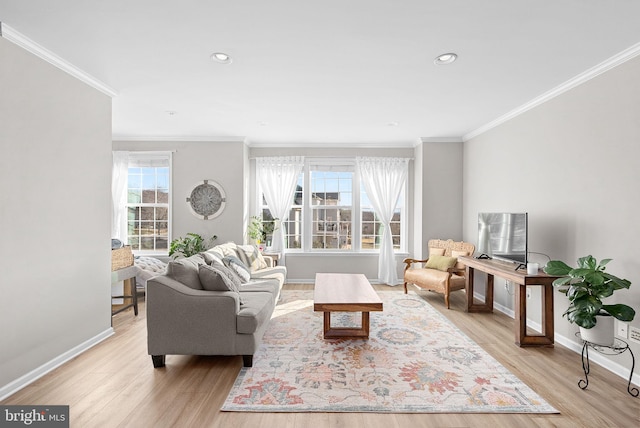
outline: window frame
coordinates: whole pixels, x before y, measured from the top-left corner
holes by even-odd
[[[124,207],[125,213],[125,218],[127,222],[125,244],[130,246],[129,224],[129,209],[133,207],[148,208],[167,208],[167,249],[134,249],[132,244],[132,252],[137,256],[167,256],[169,253],[170,244],[172,240],[172,201],[173,173],[172,152],[158,151],[130,151],[127,169],[127,201]],[[129,188],[129,168],[168,168],[168,174],[167,203],[158,203],[156,194],[156,202],[150,203],[146,202],[134,203],[129,202],[128,196]],[[152,164],[158,162],[168,162],[167,166],[158,165],[154,166],[139,166],[146,162]],[[140,248],[142,235],[133,235],[138,237],[138,244]],[[149,235],[154,237],[154,248],[159,235]],[[157,186],[153,189],[157,192],[159,188]],[[154,222],[158,221],[154,217]],[[140,190],[144,190],[143,186]]]
[[[343,254],[379,254],[379,248],[363,248],[362,241],[362,222],[363,208],[361,204],[361,193],[362,189],[360,176],[357,172],[356,157],[306,157],[301,175],[302,181],[301,230],[301,244],[299,248],[284,248],[285,253],[300,254],[328,255]],[[311,184],[311,174],[314,166],[324,166],[323,165],[344,166],[353,170],[352,182],[351,225],[352,230],[351,237],[352,244],[351,249],[329,248],[313,248],[313,212]],[[400,247],[393,250],[398,253],[406,252],[408,243],[408,196],[409,184],[406,180],[401,194],[402,202],[400,206]],[[259,180],[256,175],[256,207],[257,215],[262,216],[263,210],[269,209],[267,205],[263,203],[263,194]],[[298,206],[291,206],[290,212]]]

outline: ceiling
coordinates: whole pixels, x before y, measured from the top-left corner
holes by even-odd
[[[458,141],[594,67],[640,43],[640,1],[634,0],[463,0],[326,0],[313,2],[296,0],[172,0],[121,0],[99,1],[73,0],[0,0],[0,22],[106,85],[116,93],[113,99],[113,139],[245,140],[254,145],[413,145],[421,139]],[[448,65],[434,65],[435,56],[448,52],[458,53],[458,61]],[[209,59],[213,52],[225,52],[232,57],[232,64],[222,64]]]

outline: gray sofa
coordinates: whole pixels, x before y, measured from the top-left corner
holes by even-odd
[[[147,281],[146,309],[147,315],[148,352],[152,357],[154,367],[164,367],[166,355],[242,355],[244,367],[251,367],[253,356],[260,343],[280,295],[286,276],[286,267],[273,265],[270,259],[262,257],[255,247],[225,243],[191,257],[170,261],[164,274],[152,278]]]

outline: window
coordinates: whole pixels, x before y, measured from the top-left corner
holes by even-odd
[[[282,219],[280,224],[284,231],[286,248],[294,249],[298,249],[302,248],[302,229],[303,195],[303,174],[300,174],[294,195],[288,218]],[[272,231],[275,226],[274,219],[262,194],[260,210],[262,216],[262,220],[266,234],[266,245],[271,246]]]
[[[370,201],[367,196],[363,186],[361,186],[361,233],[361,249],[379,249],[384,227],[376,215]],[[390,225],[392,233],[392,237],[394,250],[401,250],[404,223],[402,220],[404,217],[404,190],[399,196],[393,216]]]
[[[133,250],[148,253],[167,253],[169,241],[170,207],[170,154],[154,154],[139,152],[141,153],[129,153],[127,195],[127,242]]]
[[[348,250],[352,248],[353,238],[352,234],[353,228],[352,218],[353,206],[353,194],[354,172],[347,166],[313,165],[309,167],[310,185],[311,221],[311,245],[313,249],[333,249]]]
[[[320,158],[306,158],[304,171],[299,176],[289,217],[281,222],[284,231],[286,248],[292,251],[348,251],[352,252],[365,251],[378,251],[383,230],[356,172],[355,158],[334,159]],[[395,250],[403,251],[406,240],[405,190],[402,191],[391,223],[392,237]],[[260,209],[264,223],[274,220],[262,195]]]

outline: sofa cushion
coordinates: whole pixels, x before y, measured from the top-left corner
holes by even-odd
[[[205,261],[206,264],[210,265],[216,262],[222,264],[222,260],[223,256],[211,250],[207,250],[207,251],[200,253],[203,257]]]
[[[279,295],[281,287],[279,281],[276,279],[268,278],[263,279],[253,279],[246,283],[242,284],[239,288],[239,290],[242,294],[246,292],[267,292],[273,294],[274,298],[277,298]]]
[[[284,284],[286,276],[286,266],[277,266],[275,267],[263,269],[255,272],[252,272],[251,276],[252,280],[261,279],[275,279],[279,282],[280,288]]]
[[[227,256],[222,259],[223,264],[236,273],[239,277],[242,283],[246,283],[250,279],[251,275],[249,268],[238,258],[234,256]]]
[[[193,289],[201,289],[203,288],[199,278],[199,266],[205,265],[204,259],[200,254],[185,258],[181,258],[170,261],[167,265],[166,271],[166,275],[175,280]]]
[[[229,272],[227,268],[222,265],[215,264],[213,265],[208,265],[204,264],[199,267],[199,277],[202,285],[205,290],[214,291],[230,291],[239,292],[239,283],[235,277]]]
[[[264,269],[268,267],[267,263],[264,259],[258,248],[252,245],[237,245],[237,255],[250,270],[252,272],[262,269]]]
[[[255,292],[249,292],[245,293],[240,293],[244,302],[236,316],[236,332],[240,334],[252,334],[256,332],[258,328],[268,322],[273,312],[275,305],[271,293]]]

